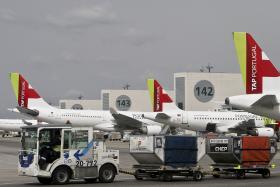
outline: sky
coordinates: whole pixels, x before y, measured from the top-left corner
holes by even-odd
[[[157,78],[166,89],[173,89],[173,74],[177,72],[199,72],[202,67],[210,63],[214,67],[212,72],[220,72],[239,73],[239,68],[232,39],[232,31],[243,31],[250,32],[264,50],[273,63],[279,68],[280,30],[280,15],[279,10],[280,2],[276,0],[237,0],[231,1],[218,0],[95,0],[0,0],[0,118],[21,117],[6,110],[17,105],[8,77],[9,72],[20,72],[38,92],[48,101],[56,105],[60,99],[76,99],[80,94],[86,99],[100,99],[100,89],[121,89],[127,83],[131,85],[130,89],[146,89],[146,78]]]

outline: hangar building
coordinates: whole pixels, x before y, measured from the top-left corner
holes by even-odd
[[[178,107],[184,110],[203,110],[201,111],[214,110],[220,108],[224,101],[226,97],[236,95],[245,94],[245,87],[243,83],[241,74],[231,73],[191,73],[186,72],[182,73],[174,73],[174,83],[175,97],[176,103]]]
[[[174,74],[174,91],[167,91],[174,99],[178,107],[184,110],[201,110],[203,111],[219,109],[224,102],[224,99],[229,96],[237,95],[246,93],[243,84],[241,74],[231,73],[208,73],[200,72],[198,73],[186,72]],[[61,108],[104,110],[109,110],[110,107],[124,111],[152,111],[149,92],[146,90],[101,90],[101,100],[61,100],[59,104]],[[163,82],[160,79],[159,82]]]
[[[73,109],[82,109],[103,110],[109,110],[110,107],[120,111],[152,111],[152,107],[148,90],[101,90],[101,100],[60,100],[59,103],[60,108]],[[174,92],[172,91],[167,91],[172,97],[174,96]]]
[[[101,100],[60,100],[59,103],[60,108],[63,109],[68,109],[85,110],[102,110],[102,104]]]

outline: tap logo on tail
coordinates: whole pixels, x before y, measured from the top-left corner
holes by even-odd
[[[245,32],[234,32],[233,35],[236,50],[244,83],[245,83],[246,87],[246,94],[258,94],[263,92],[263,77],[276,77],[280,76],[278,71],[271,62],[264,52],[250,34]]]
[[[152,79],[148,79],[148,82],[147,80],[149,90],[154,112],[158,112],[163,111],[163,104],[166,103],[173,103],[172,99],[169,96],[159,83],[156,80]]]
[[[18,73],[10,73],[10,79],[12,83],[12,88],[13,86],[14,93],[17,99],[18,103],[19,106],[22,107],[28,108],[28,100],[31,99],[36,99],[41,97],[39,95],[31,86],[23,77],[23,76]]]

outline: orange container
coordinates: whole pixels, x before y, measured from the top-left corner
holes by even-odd
[[[269,149],[270,151],[270,141],[269,137],[250,136],[243,136],[242,139],[242,148],[243,150],[245,149],[258,150],[262,150]]]
[[[269,162],[270,160],[270,150],[242,150],[241,156],[242,158],[241,157],[242,162]]]

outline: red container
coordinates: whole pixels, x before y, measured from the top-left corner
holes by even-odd
[[[242,138],[242,150],[266,150],[266,149],[270,150],[270,141],[269,137],[250,136],[245,136],[243,137]]]
[[[241,153],[242,159],[242,161],[245,162],[269,162],[270,160],[270,150],[242,150],[242,155]]]

